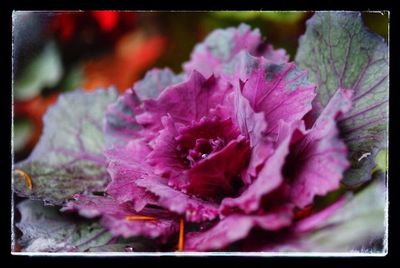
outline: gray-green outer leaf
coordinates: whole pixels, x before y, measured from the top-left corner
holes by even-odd
[[[14,172],[13,189],[20,196],[43,200],[49,203],[60,205],[64,200],[69,198],[76,193],[86,191],[103,191],[110,179],[106,169],[105,158],[102,154],[104,140],[102,128],[103,118],[106,107],[117,98],[117,92],[113,89],[108,90],[99,90],[89,93],[79,90],[61,95],[55,105],[49,109],[44,117],[44,127],[42,136],[32,153],[27,159],[15,165],[15,169],[19,169],[30,176],[32,183],[32,189],[29,188],[20,172]]]
[[[40,201],[24,200],[17,207],[21,214],[21,221],[15,225],[21,230],[23,236],[17,241],[21,244],[23,252],[69,252],[86,251],[98,247],[106,245],[111,240],[112,236],[96,222],[80,222],[74,221],[65,215],[60,214],[57,208],[53,207],[45,207]]]
[[[389,83],[388,47],[383,38],[371,32],[364,26],[360,13],[354,12],[318,12],[308,21],[306,33],[300,39],[300,45],[296,57],[296,62],[302,67],[308,69],[310,80],[317,84],[318,95],[314,103],[317,116],[338,88],[354,89],[353,100],[353,108],[339,120],[341,132],[349,148],[352,167],[345,176],[344,182],[348,185],[353,186],[365,182],[371,178],[371,171],[375,165],[375,156],[380,149],[387,147]]]

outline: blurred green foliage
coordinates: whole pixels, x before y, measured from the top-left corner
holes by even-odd
[[[27,144],[30,140],[31,134],[34,130],[34,126],[32,122],[30,120],[24,119],[16,119],[18,120],[14,120],[14,139],[13,141],[14,151],[19,151],[23,149]]]
[[[387,172],[388,168],[388,150],[386,149],[381,149],[376,156],[375,161],[376,161],[376,165],[374,169],[373,168],[373,172],[379,170],[383,172]]]
[[[264,19],[269,21],[273,21],[277,23],[296,23],[300,19],[301,19],[304,14],[303,12],[291,11],[235,11],[219,11],[215,12],[210,13],[218,18],[224,19],[228,18],[229,19],[233,18],[237,20],[246,21],[258,18]]]
[[[74,90],[80,87],[82,79],[83,79],[83,72],[81,66],[77,65],[73,66],[72,66],[60,83],[60,88],[64,91],[69,91]]]
[[[40,54],[33,58],[31,62],[24,68],[20,77],[15,81],[14,92],[14,97],[19,100],[24,100],[32,98],[40,94],[43,89],[54,86],[58,83],[62,76],[64,68],[62,64],[59,50],[54,42],[49,42]]]
[[[364,22],[369,29],[373,32],[375,32],[380,35],[387,41],[388,41],[388,33],[389,17],[389,13],[387,12],[363,12],[363,18]]]

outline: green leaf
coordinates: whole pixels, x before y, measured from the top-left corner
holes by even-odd
[[[135,250],[133,249],[135,249],[133,245],[125,244],[110,244],[112,245],[107,245],[96,247],[89,249],[89,252],[103,252],[101,253],[110,252],[130,252]]]
[[[21,215],[21,219],[16,225],[21,231],[23,235],[17,242],[22,246],[22,251],[27,252],[48,252],[89,251],[93,248],[103,246],[110,242],[112,238],[111,234],[104,229],[96,222],[78,221],[74,221],[65,215],[61,214],[56,207],[45,207],[39,201],[27,200],[23,200],[17,207]]]
[[[387,221],[385,214],[385,207],[387,195],[382,180],[373,182],[366,188],[349,199],[346,204],[339,208],[329,217],[323,221],[311,231],[301,234],[296,238],[291,240],[285,244],[279,246],[276,250],[281,251],[322,252],[348,252],[352,251],[363,252],[385,253],[387,249],[383,240]]]
[[[14,90],[14,97],[18,100],[26,100],[34,97],[40,94],[41,91],[45,88],[54,86],[58,83],[62,76],[63,70],[60,54],[54,42],[50,42],[39,55],[37,55],[23,71],[20,77],[15,81]]]
[[[13,126],[14,128],[14,137],[13,142],[14,152],[17,152],[21,150],[26,146],[30,139],[34,130],[34,126],[31,122],[30,120],[24,119],[16,119]]]
[[[307,29],[305,33],[300,39],[300,45],[296,57],[296,61],[302,67],[308,69],[310,80],[317,85],[317,97],[314,103],[317,116],[337,90],[339,88],[353,89],[353,108],[339,120],[341,132],[349,148],[352,167],[345,176],[344,183],[350,186],[354,186],[371,179],[371,172],[375,165],[375,156],[380,149],[387,147],[388,115],[388,77],[389,73],[388,54],[388,48],[383,38],[369,31],[363,24],[360,13],[352,12],[317,12],[307,23]]]
[[[382,183],[375,182],[361,192],[357,194],[344,206],[322,224],[317,231],[312,234],[303,241],[311,250],[326,251],[342,251],[359,250],[370,251],[365,246],[375,241],[384,237],[385,225],[385,208],[386,198],[385,189]]]
[[[154,241],[150,239],[142,237],[129,238],[129,239],[114,237],[97,222],[90,221],[74,217],[70,217],[71,215],[60,213],[59,209],[55,207],[44,206],[40,201],[29,200],[25,200],[16,205],[21,215],[21,220],[16,225],[18,229],[22,232],[22,236],[16,241],[22,248],[22,252],[138,252],[155,251],[156,249]]]
[[[104,141],[102,129],[103,116],[107,106],[117,98],[117,92],[113,90],[100,90],[90,93],[79,90],[61,95],[55,105],[49,109],[44,117],[44,129],[41,138],[30,156],[25,160],[15,165],[13,184],[15,192],[21,196],[44,200],[48,203],[60,205],[64,200],[69,198],[76,193],[86,191],[103,191],[110,179],[106,169],[105,158],[102,153]],[[29,188],[29,176],[32,183],[32,189]]]
[[[388,150],[386,149],[382,149],[384,150],[380,150],[376,156],[376,161],[375,159],[376,165],[373,171],[377,171],[379,170],[383,172],[387,172],[388,168]]]
[[[278,23],[294,23],[300,20],[304,16],[305,12],[291,11],[218,11],[210,13],[218,18],[234,19],[242,21],[255,19],[260,18]]]
[[[154,239],[147,238],[143,237],[136,237],[127,239],[125,238],[120,237],[114,242],[116,243],[109,243],[109,244],[91,248],[88,250],[91,252],[150,252],[159,251],[160,249],[155,246]]]
[[[62,89],[62,91],[70,91],[74,90],[79,87],[83,79],[83,71],[81,65],[76,65],[71,68],[60,83],[60,89]]]

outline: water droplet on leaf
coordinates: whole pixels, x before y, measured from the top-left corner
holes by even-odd
[[[133,252],[134,250],[134,248],[132,246],[128,245],[129,246],[125,246],[124,251],[127,252]]]

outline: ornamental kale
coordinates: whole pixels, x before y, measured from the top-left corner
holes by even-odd
[[[195,47],[190,60],[183,65],[183,73],[176,75],[168,69],[154,69],[117,99],[116,90],[99,90],[93,93],[77,91],[63,95],[44,118],[45,130],[39,143],[28,159],[15,165],[14,190],[18,195],[62,206],[62,212],[78,212],[83,218],[96,218],[104,229],[102,235],[111,234],[103,245],[116,244],[137,239],[151,239],[153,245],[140,250],[175,251],[347,251],[366,248],[372,241],[383,239],[385,190],[381,177],[385,171],[373,171],[376,154],[385,150],[387,137],[388,65],[387,44],[363,26],[360,14],[347,12],[324,12],[315,14],[307,23],[307,30],[301,39],[295,62],[289,62],[289,56],[281,49],[276,50],[262,38],[259,31],[246,25],[214,31],[203,42]],[[28,208],[46,210],[35,203],[21,203],[23,218],[18,227],[24,232],[24,243],[31,248],[79,250],[71,238],[67,248],[57,243],[51,247],[32,245],[44,242],[32,234],[38,229],[28,228],[24,215]],[[60,243],[50,232],[45,237]],[[351,191],[350,186],[359,190],[355,195]],[[25,181],[31,182],[32,190],[27,187]],[[101,251],[101,243],[94,243]]]

